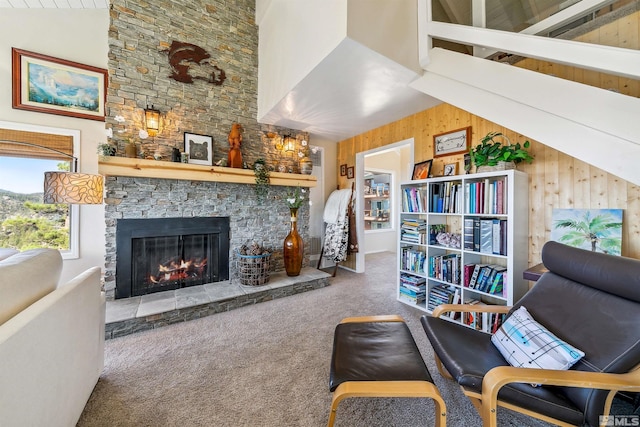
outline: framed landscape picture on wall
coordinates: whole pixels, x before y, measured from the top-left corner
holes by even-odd
[[[107,70],[16,48],[12,48],[12,108],[94,120],[105,121],[105,104],[107,84]]]

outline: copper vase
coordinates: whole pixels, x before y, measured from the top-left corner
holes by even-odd
[[[304,247],[304,242],[297,230],[297,208],[290,208],[291,218],[291,228],[289,233],[284,240],[283,251],[284,264],[286,272],[288,276],[298,276],[302,266]]]

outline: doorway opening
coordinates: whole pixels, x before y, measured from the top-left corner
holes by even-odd
[[[356,272],[365,272],[365,255],[380,252],[397,252],[397,233],[398,227],[396,219],[401,208],[400,183],[410,180],[414,163],[414,138],[408,139],[356,154],[356,218],[357,236],[361,239],[360,250],[356,255]],[[373,210],[368,202],[372,202],[376,210],[375,221],[371,221]],[[372,185],[375,185],[375,197],[372,193]]]

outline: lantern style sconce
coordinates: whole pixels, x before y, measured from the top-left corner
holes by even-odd
[[[295,151],[296,143],[296,139],[290,135],[288,135],[283,138],[283,144],[285,153],[286,152],[293,152]]]
[[[159,130],[160,116],[160,111],[155,109],[152,104],[151,108],[147,107],[145,110],[145,123],[147,131],[150,136],[154,137],[158,134]]]

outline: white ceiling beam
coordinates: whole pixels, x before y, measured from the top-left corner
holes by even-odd
[[[18,8],[28,8],[28,7],[27,3],[23,0],[9,0],[9,2],[11,6],[9,7]]]
[[[640,51],[628,49],[584,43],[569,40],[551,39],[532,35],[511,33],[483,28],[475,28],[462,25],[431,22],[427,29],[429,36],[455,42],[488,48],[532,58],[563,64],[636,79],[640,78]]]
[[[546,145],[600,168],[635,184],[640,184],[640,170],[637,166],[637,160],[640,156],[640,134],[636,117],[640,107],[640,99],[549,76],[523,69],[441,49],[435,48],[430,53],[431,61],[424,75],[415,81],[410,86],[442,101],[499,124],[536,140]]]
[[[615,2],[617,0],[581,0],[567,8],[562,10],[539,22],[527,28],[520,33],[525,34],[545,34],[562,27],[574,21],[579,18],[586,16],[606,6]]]
[[[486,0],[472,0],[472,23],[473,27],[480,28],[486,28]],[[473,46],[473,56],[479,56],[484,54],[484,49],[479,49],[475,46]]]

